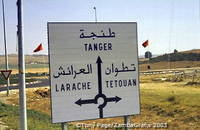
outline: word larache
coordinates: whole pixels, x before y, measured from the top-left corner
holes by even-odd
[[[82,90],[86,90],[91,89],[91,85],[90,87],[91,82],[79,82],[77,83],[67,83],[59,85],[57,83],[55,86],[55,91],[58,92],[64,92],[71,91]]]
[[[115,76],[116,77],[117,76],[119,72],[125,72],[136,71],[136,68],[134,64],[131,64],[132,68],[133,69],[129,69],[127,65],[126,67],[124,64],[124,62],[122,62],[122,69],[120,69],[114,66],[113,62],[111,66],[112,67],[107,67],[106,71],[105,69],[105,74],[108,75],[112,73],[115,73],[114,77]]]
[[[115,37],[115,32],[111,32],[111,30],[109,27],[108,31],[109,29],[108,35],[105,35],[104,31],[102,29],[101,31],[102,35],[98,35],[93,32],[90,33],[90,35],[85,35],[84,33],[84,29],[80,29],[80,32],[83,32],[80,34],[80,38],[92,38],[94,40],[96,38],[111,38]]]
[[[62,75],[73,75],[74,80],[76,77],[76,75],[81,74],[91,74],[92,72],[92,65],[91,64],[87,64],[87,72],[86,69],[83,68],[79,69],[79,73],[78,71],[74,69],[73,65],[72,65],[69,67],[67,67],[67,71],[65,71],[62,66],[59,67],[59,71],[56,76],[54,73],[53,77],[56,78],[60,77]]]

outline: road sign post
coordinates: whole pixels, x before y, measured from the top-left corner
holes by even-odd
[[[124,126],[125,130],[129,130],[127,123],[128,124],[129,123],[128,119],[129,121],[129,117],[128,116],[124,116],[124,120],[125,128]]]
[[[25,68],[24,53],[23,36],[23,30],[22,26],[23,24],[23,20],[22,16],[23,10],[22,8],[23,0],[17,0],[17,10],[18,24],[18,28],[17,32],[18,38],[18,55],[19,71],[19,101],[20,123],[20,130],[27,130],[27,118],[26,101],[26,92],[25,75]]]
[[[66,123],[61,123],[61,130],[68,130],[67,126],[68,128],[68,124]]]
[[[52,123],[66,122],[80,120],[94,119],[119,116],[139,114],[140,111],[139,96],[138,60],[137,39],[137,24],[133,22],[127,23],[122,22],[112,23],[95,23],[48,23],[48,32],[49,54],[50,67],[52,114]]]

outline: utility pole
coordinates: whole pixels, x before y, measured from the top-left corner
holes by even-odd
[[[3,19],[3,25],[4,35],[4,39],[5,53],[5,65],[6,71],[9,70],[8,61],[7,48],[6,34],[6,29],[5,25],[6,27],[5,22],[5,13],[4,4],[4,0],[2,0],[2,5]],[[8,77],[7,82],[7,96],[9,96],[9,91],[10,81]]]
[[[19,100],[20,122],[20,130],[27,130],[27,119],[26,102],[26,92],[25,75],[25,67],[24,54],[23,37],[23,22],[22,24],[23,18],[22,19],[23,13],[22,5],[23,1],[24,0],[17,0],[17,10],[18,24],[17,28],[18,28],[17,32],[18,38],[18,61],[19,67],[18,65],[19,71],[19,85],[18,83],[19,89]]]
[[[200,0],[199,1],[199,22],[200,20]]]
[[[95,12],[95,21],[97,24],[97,14],[96,7],[93,8]]]

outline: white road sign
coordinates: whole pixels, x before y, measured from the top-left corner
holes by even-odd
[[[122,22],[112,23],[108,22],[104,23],[78,23],[48,23],[49,56],[50,64],[51,93],[52,115],[52,122],[54,123],[101,118],[110,117],[139,114],[140,110],[139,97],[138,61],[137,36],[137,24],[133,22]]]

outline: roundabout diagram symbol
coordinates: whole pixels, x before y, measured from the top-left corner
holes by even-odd
[[[74,103],[81,106],[84,104],[99,104],[98,108],[99,110],[99,118],[103,118],[103,108],[106,107],[107,103],[110,102],[115,102],[115,103],[119,102],[122,98],[121,98],[117,96],[112,97],[108,97],[104,94],[102,92],[102,72],[101,67],[102,61],[99,55],[96,62],[97,66],[97,70],[98,82],[98,94],[92,99],[86,99],[82,100],[81,98]]]

